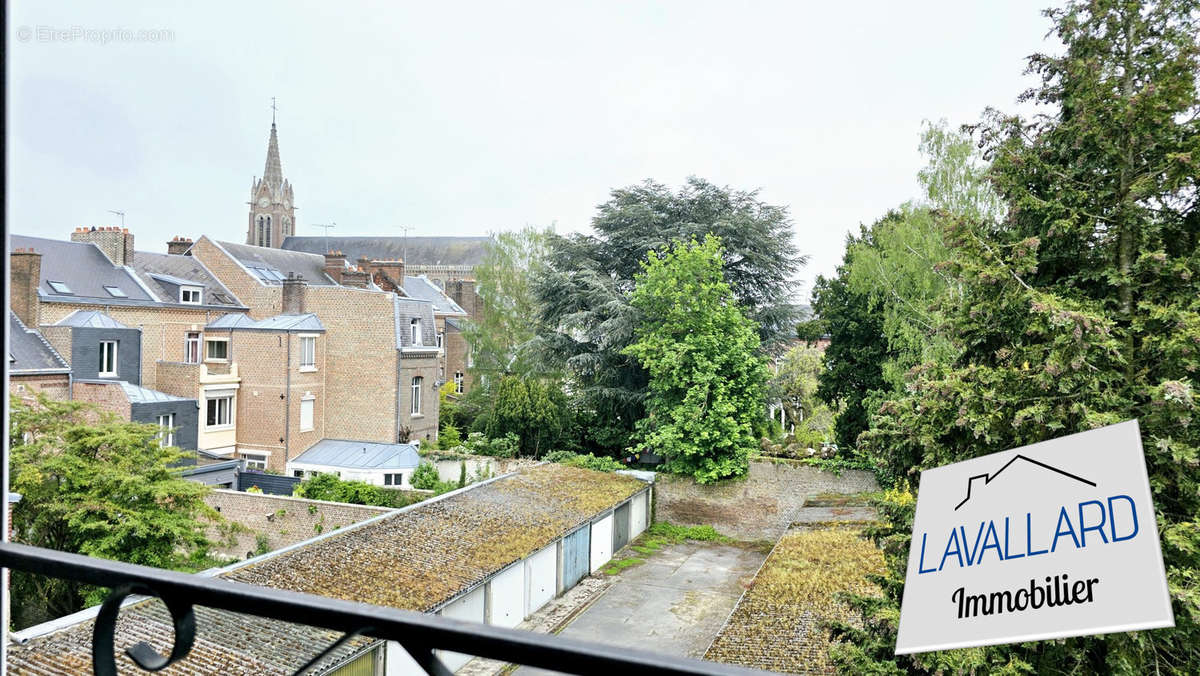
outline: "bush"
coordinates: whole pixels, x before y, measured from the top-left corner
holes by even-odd
[[[401,491],[387,489],[358,480],[342,480],[333,474],[322,473],[297,484],[293,491],[293,496],[311,499],[365,505],[389,507],[400,507],[414,502],[408,495]],[[314,513],[315,509],[310,507],[310,513]]]
[[[574,467],[606,472],[626,469],[625,465],[618,461],[605,456],[596,456],[590,453],[583,455],[567,451],[553,451],[545,455],[544,460]]]
[[[435,465],[429,462],[421,462],[412,475],[410,479],[410,483],[414,488],[422,490],[436,490],[441,481]]]

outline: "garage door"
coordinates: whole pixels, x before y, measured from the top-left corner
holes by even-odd
[[[644,532],[648,525],[648,513],[649,491],[644,491],[634,497],[632,501],[630,530],[632,539]]]
[[[613,521],[614,521],[612,513],[592,523],[591,532],[590,571],[594,572],[611,560],[612,555]]]
[[[483,587],[479,587],[466,595],[452,602],[440,611],[441,615],[454,619],[484,623],[485,591]],[[472,659],[473,655],[437,650],[438,655],[450,671],[456,671]]]
[[[615,553],[628,544],[630,540],[630,521],[631,503],[627,502],[617,507],[614,511],[614,518],[612,543],[612,552]]]
[[[510,628],[514,627],[524,619],[525,597],[524,583],[525,579],[525,568],[523,562],[517,562],[499,573],[488,582],[487,586],[489,601],[488,608],[489,624]]]
[[[528,557],[524,563],[526,584],[525,616],[528,617],[542,607],[553,598],[556,592],[558,575],[557,567],[558,559],[558,543],[549,546]]]
[[[562,582],[560,591],[564,591],[573,587],[590,571],[590,527],[586,525],[564,538],[562,542]]]

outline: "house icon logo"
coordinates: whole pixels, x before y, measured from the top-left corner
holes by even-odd
[[[1069,478],[1093,487],[1098,485],[1094,482],[1089,480],[1018,453],[995,472],[974,475],[969,478],[967,483],[966,496],[955,506],[955,512],[971,499],[973,490],[981,479],[985,487],[998,477],[1010,466],[1020,460],[1059,474]]]

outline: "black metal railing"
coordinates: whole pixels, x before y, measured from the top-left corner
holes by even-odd
[[[567,673],[630,676],[634,674],[674,675],[692,674],[747,676],[766,672],[688,658],[656,654],[620,646],[607,645],[450,619],[445,617],[239,583],[228,580],[82,556],[13,543],[1,543],[0,566],[114,589],[95,618],[92,650],[94,671],[98,674],[115,674],[114,644],[117,618],[124,598],[135,593],[160,598],[169,610],[175,629],[174,645],[169,656],[162,656],[146,643],[139,643],[125,650],[131,659],[145,670],[158,670],[187,656],[195,637],[194,605],[345,632],[339,641],[323,650],[315,647],[313,659],[295,673],[302,673],[356,635],[398,642],[427,673],[439,676],[451,673],[433,651],[439,649]]]

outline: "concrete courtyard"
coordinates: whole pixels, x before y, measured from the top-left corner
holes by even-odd
[[[559,633],[565,636],[674,655],[700,658],[720,629],[765,558],[765,553],[745,548],[707,543],[688,542],[667,546],[647,557],[646,563],[625,569],[605,592]],[[554,673],[530,668],[520,668],[517,673],[527,675]]]

